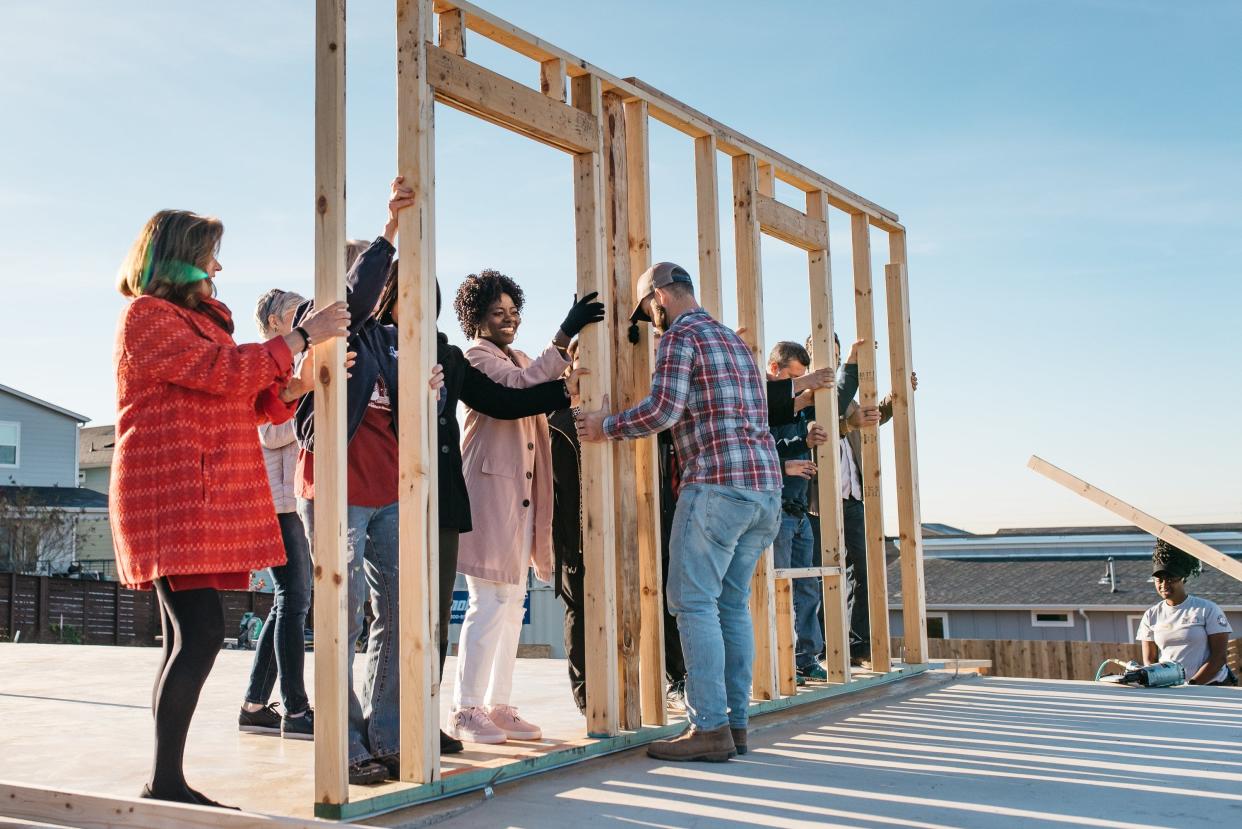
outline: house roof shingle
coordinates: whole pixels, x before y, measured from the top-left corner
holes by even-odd
[[[924,565],[926,604],[929,609],[944,606],[1001,606],[1075,608],[1096,606],[1149,607],[1159,599],[1150,580],[1150,560],[1115,559],[1113,563],[1118,591],[1111,592],[1109,583],[1098,583],[1107,573],[1107,557],[1097,559],[1047,560],[1012,560],[1008,561],[925,558]],[[1204,564],[1203,573],[1187,585],[1190,592],[1223,606],[1242,607],[1242,583]],[[901,605],[901,576],[899,562],[888,566],[889,603]]]
[[[80,430],[79,451],[79,469],[97,468],[110,466],[112,459],[116,437],[114,424],[105,426],[89,427]]]
[[[71,487],[11,486],[0,486],[0,501],[17,502],[25,507],[71,509],[106,509],[108,505],[108,495],[90,489]]]

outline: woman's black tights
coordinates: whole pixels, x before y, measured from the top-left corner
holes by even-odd
[[[156,579],[154,585],[160,606],[163,636],[163,657],[154,688],[152,705],[155,724],[155,749],[152,776],[145,796],[166,800],[213,805],[187,785],[183,771],[184,748],[190,724],[203,686],[223,643],[224,628],[221,598],[214,588],[172,591],[165,579]]]

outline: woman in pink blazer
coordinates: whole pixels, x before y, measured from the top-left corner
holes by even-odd
[[[543,415],[508,421],[494,419],[467,407],[462,443],[463,469],[475,521],[473,531],[461,535],[457,570],[465,575],[470,598],[459,638],[457,673],[450,733],[459,739],[479,743],[502,743],[509,739],[539,740],[542,729],[520,717],[510,699],[518,642],[522,628],[528,569],[533,565],[536,577],[547,582],[552,572],[551,524],[553,503],[549,428]],[[471,364],[503,386],[523,388],[558,379],[570,365],[564,350],[584,326],[603,319],[603,304],[596,301],[593,293],[574,303],[554,340],[534,359],[512,347],[520,323],[524,297],[521,288],[507,276],[490,269],[469,276],[459,288],[454,305],[464,333],[475,341],[465,353]]]

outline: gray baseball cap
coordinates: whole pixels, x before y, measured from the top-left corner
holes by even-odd
[[[656,288],[663,288],[677,282],[693,285],[692,279],[686,270],[677,264],[669,262],[661,262],[652,266],[640,276],[637,283],[636,294],[638,300],[630,319],[634,322],[644,321],[651,322],[651,317],[642,310],[642,302],[652,295]]]

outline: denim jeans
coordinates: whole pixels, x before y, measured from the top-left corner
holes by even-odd
[[[349,679],[350,685],[348,762],[352,764],[365,759],[393,754],[398,751],[399,699],[395,648],[397,641],[397,616],[398,508],[395,502],[380,508],[348,506],[347,529],[349,644]],[[360,699],[353,687],[354,644],[361,634],[364,623],[364,605],[369,591],[373,619],[368,636],[366,677]],[[298,511],[311,536],[313,532],[313,501],[298,498]]]
[[[304,679],[305,629],[312,588],[312,569],[308,540],[305,529],[297,514],[292,512],[277,514],[286,554],[286,564],[270,568],[274,586],[274,600],[258,641],[245,701],[250,703],[264,705],[268,704],[278,676],[280,680],[282,701],[286,714],[297,714],[307,711],[309,704]]]
[[[757,560],[777,535],[780,513],[780,491],[768,492],[716,485],[690,484],[682,487],[675,514],[671,537],[668,607],[676,617],[687,671],[686,697],[689,720],[700,730],[712,730],[728,724],[736,728],[746,727],[751,691],[754,646],[749,603],[750,584]]]
[[[823,631],[819,618],[819,608],[822,597],[821,580],[817,577],[793,579],[793,603],[796,639],[796,665],[799,670],[815,667],[818,663],[818,655],[824,648]],[[783,512],[779,531],[774,543],[774,568],[798,568],[814,566],[814,534],[810,519],[806,515],[798,516]]]

